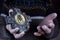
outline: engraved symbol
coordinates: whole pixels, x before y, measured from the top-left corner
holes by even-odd
[[[25,17],[21,14],[16,14],[15,16],[15,20],[18,24],[23,25],[24,25],[25,21]]]

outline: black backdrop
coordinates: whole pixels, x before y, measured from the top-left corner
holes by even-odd
[[[51,0],[53,1],[44,0],[44,3],[42,4],[45,4],[42,6],[46,8],[45,12],[44,9],[38,8],[33,8],[37,5],[33,5],[35,6],[31,9],[27,8],[29,9],[25,8],[24,10],[24,8],[25,7],[26,4],[27,5],[27,7],[31,7],[31,5],[27,4],[26,3],[25,5],[24,5],[22,1],[22,4],[17,5],[19,4],[14,2],[17,2],[17,0],[12,0],[14,1],[10,0],[6,0],[8,1],[2,0],[0,0],[0,13],[4,13],[8,15],[8,10],[11,8],[19,6],[18,7],[19,8],[24,12],[26,12],[27,15],[34,16],[45,16],[51,13],[56,12],[58,15],[57,19],[58,19],[59,24],[60,23],[59,19],[60,20],[59,16],[60,17],[59,15],[60,11],[60,9],[59,2],[60,4],[59,0]],[[31,35],[33,32],[31,34],[30,33],[29,31],[28,35],[30,34],[31,37],[31,39],[29,40],[33,39],[32,40],[35,38],[35,40],[38,40],[40,39],[40,37],[39,37],[36,38],[35,36]],[[52,3],[52,6],[49,5],[47,8],[47,6],[43,6],[46,5],[46,1],[47,3],[47,5],[51,3]],[[28,40],[30,37],[28,36],[28,39],[25,38],[25,39],[21,39],[23,40],[27,39],[25,40]],[[24,7],[23,8],[20,7],[19,5],[20,5],[24,6]],[[38,7],[40,5],[39,3]],[[34,31],[33,28],[32,30]],[[43,40],[45,39],[41,39]],[[20,0],[20,1],[21,1],[22,0]],[[27,0],[27,1],[28,1],[29,0]],[[37,2],[37,4],[38,4],[38,3]],[[32,24],[31,23],[31,25],[32,25]],[[27,36],[27,35],[26,34],[26,36]],[[32,38],[32,37],[33,37],[34,38]],[[44,37],[41,37],[42,38]],[[37,38],[38,38],[39,39],[37,39]],[[47,40],[48,40],[48,39],[47,38]]]

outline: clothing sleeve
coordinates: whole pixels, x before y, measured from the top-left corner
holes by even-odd
[[[6,25],[5,26],[5,21],[4,17],[0,16],[0,40],[14,40],[13,36],[11,35],[13,34],[11,34],[7,31],[5,27]]]

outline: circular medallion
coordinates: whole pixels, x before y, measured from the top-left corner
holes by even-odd
[[[18,13],[14,16],[16,23],[17,23],[21,25],[24,25],[25,23],[25,19],[24,15]]]

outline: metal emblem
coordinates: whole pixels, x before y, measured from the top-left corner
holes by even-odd
[[[31,21],[30,16],[28,16],[24,14],[19,10],[21,9],[16,8],[14,9],[10,9],[9,12],[9,16],[7,16],[5,17],[6,21],[6,24],[11,24],[13,29],[16,27],[19,27],[20,28],[19,32],[26,31],[27,31],[27,27],[28,27],[30,23],[29,22]]]
[[[41,16],[37,16],[31,17],[27,15],[22,13],[20,9],[16,8],[14,9],[10,9],[9,12],[9,16],[2,14],[0,15],[5,17],[6,24],[11,24],[13,29],[17,27],[21,28],[20,29],[19,32],[25,31],[23,32],[27,31],[27,27],[31,24],[28,22],[31,22],[33,18],[35,20],[36,19],[40,19],[38,20],[43,19],[45,18]]]
[[[19,13],[15,15],[14,18],[17,23],[21,25],[23,25],[25,22],[25,18],[21,13],[20,15]]]

